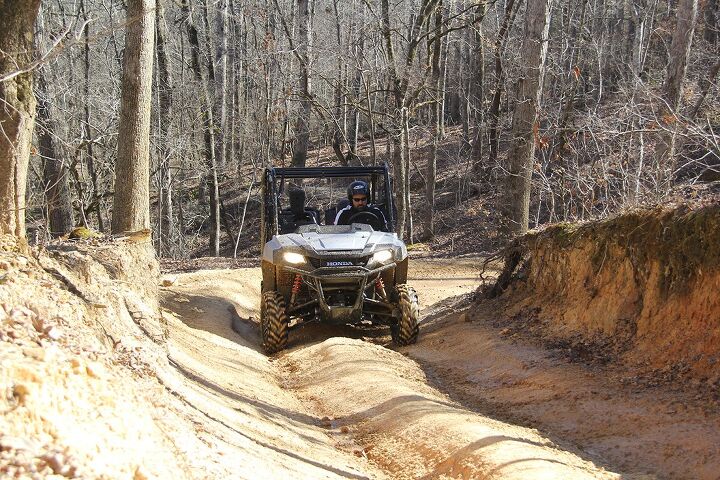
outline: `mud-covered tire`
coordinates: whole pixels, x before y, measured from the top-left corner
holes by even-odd
[[[395,286],[395,293],[401,316],[391,328],[391,334],[394,345],[403,346],[416,343],[419,331],[418,323],[419,317],[419,306],[417,294],[413,288],[405,284],[400,284]]]
[[[285,302],[283,296],[276,291],[267,291],[262,294],[261,300],[260,323],[262,345],[264,350],[268,354],[272,354],[282,350],[287,346],[288,339],[289,321],[286,311]]]

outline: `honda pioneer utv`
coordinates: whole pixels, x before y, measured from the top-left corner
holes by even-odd
[[[415,290],[407,284],[408,256],[405,244],[394,232],[394,213],[390,175],[386,166],[368,167],[268,168],[263,172],[261,221],[262,291],[260,320],[263,348],[269,354],[286,348],[289,330],[304,323],[318,321],[336,324],[383,324],[389,326],[393,343],[400,346],[415,343],[418,333],[419,306]],[[352,214],[345,225],[334,225],[340,210],[346,211],[352,193],[347,185],[365,182],[368,203],[373,207]]]

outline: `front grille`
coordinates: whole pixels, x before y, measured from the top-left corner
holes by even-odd
[[[368,257],[362,257],[358,258],[348,258],[340,260],[336,259],[328,259],[310,258],[310,262],[312,266],[316,268],[329,267],[331,268],[335,267],[340,268],[344,267],[361,266],[365,266],[368,261]]]

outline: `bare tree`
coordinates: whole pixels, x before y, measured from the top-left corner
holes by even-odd
[[[432,86],[435,90],[435,101],[432,107],[431,116],[434,132],[432,152],[427,161],[425,184],[426,182],[425,197],[428,209],[423,219],[424,221],[422,239],[431,239],[434,235],[434,224],[435,194],[437,175],[437,168],[438,146],[443,133],[443,101],[445,92],[442,88],[441,67],[441,61],[442,43],[439,38],[435,38],[432,47]],[[439,0],[434,12],[434,25],[437,32],[441,32],[443,21],[443,1]]]
[[[74,225],[74,220],[69,188],[67,161],[63,156],[57,142],[56,124],[52,115],[44,73],[40,72],[38,76],[38,103],[37,107],[38,123],[38,128],[37,132],[39,153],[43,161],[43,181],[45,188],[45,194],[47,206],[49,232],[52,237],[57,237],[70,231]]]
[[[345,103],[344,81],[347,69],[347,59],[338,54],[336,72],[337,77],[334,91],[335,95],[335,109],[334,113],[336,126],[335,126],[332,145],[334,153],[341,164],[346,165],[347,159],[342,148],[346,136],[347,110]],[[342,35],[342,26],[340,12],[338,8],[338,0],[333,0],[333,10],[335,18],[335,33],[338,49],[342,49],[343,44]]]
[[[676,14],[677,18],[669,53],[669,63],[663,89],[663,97],[664,103],[661,107],[660,121],[667,127],[660,135],[657,157],[662,173],[661,180],[667,187],[673,177],[676,164],[676,140],[679,120],[676,114],[680,102],[682,86],[685,79],[688,61],[696,20],[698,5],[698,0],[679,0]]]
[[[489,112],[489,144],[490,142],[489,164],[494,165],[497,159],[499,138],[498,133],[498,126],[500,115],[501,99],[505,81],[502,65],[502,56],[505,49],[509,31],[512,26],[517,10],[515,7],[515,0],[507,0],[505,8],[505,14],[494,44],[494,53],[493,57],[495,76],[495,88]]]
[[[351,30],[354,36],[351,40],[350,52],[354,65],[352,79],[348,78],[348,82],[350,82],[352,105],[348,114],[347,130],[348,148],[349,150],[347,156],[348,163],[352,165],[360,165],[360,159],[357,152],[357,147],[360,135],[361,121],[360,110],[359,105],[362,101],[360,97],[363,73],[362,68],[362,63],[364,59],[366,38],[365,25],[365,15],[364,11],[356,23],[359,27]],[[369,111],[372,106],[368,106]],[[347,76],[350,77],[349,71]]]
[[[115,175],[115,190],[111,228],[113,233],[119,233],[150,228],[149,189],[149,141],[155,23],[155,0],[128,0],[126,38],[123,60],[122,92],[119,129],[118,136],[118,154]]]
[[[676,12],[676,23],[669,54],[669,62],[663,90],[664,96],[669,108],[673,110],[677,108],[680,99],[682,83],[685,79],[685,75],[695,26],[698,6],[698,0],[680,0]]]
[[[98,173],[96,167],[93,136],[91,132],[90,110],[92,105],[90,98],[91,72],[91,67],[90,50],[91,46],[90,37],[90,21],[86,7],[85,1],[81,0],[80,7],[85,25],[84,32],[84,93],[85,99],[83,111],[82,128],[82,136],[88,171],[92,185],[92,201],[90,206],[94,209],[97,219],[97,223],[99,231],[105,231],[105,226],[102,214],[102,198],[99,185]],[[85,220],[85,215],[83,212],[83,217]]]
[[[312,105],[311,88],[310,65],[312,49],[312,1],[308,0],[298,0],[298,40],[296,46],[298,50],[298,58],[300,63],[299,86],[300,106],[295,126],[296,141],[293,153],[292,166],[297,167],[302,167],[306,165],[310,136],[310,120]]]
[[[218,118],[218,133],[216,136],[216,153],[218,166],[224,166],[227,159],[227,133],[229,133],[228,122],[228,111],[227,107],[228,101],[228,70],[229,12],[230,0],[221,0],[215,18],[217,36],[215,56],[216,67],[215,82],[215,106],[216,118]]]
[[[513,118],[512,139],[507,161],[500,207],[506,222],[504,226],[511,233],[521,234],[528,230],[531,180],[535,155],[535,137],[538,127],[538,111],[544,77],[550,15],[550,0],[527,0],[523,43],[521,51],[524,63],[517,87],[518,95]]]
[[[33,27],[40,4],[40,0],[5,0],[0,3],[0,234],[11,234],[20,238],[25,238],[25,198],[27,173],[36,107],[31,69],[34,31]]]
[[[423,35],[423,29],[429,20],[439,0],[422,0],[418,12],[413,12],[410,33],[407,39],[407,47],[403,49],[402,64],[397,63],[393,35],[394,30],[390,15],[390,4],[388,0],[381,0],[382,32],[387,59],[390,88],[394,102],[394,114],[402,120],[396,126],[396,133],[393,138],[395,143],[393,160],[396,190],[398,219],[396,229],[397,233],[403,236],[410,222],[409,192],[407,190],[409,163],[407,142],[409,135],[407,131],[408,125],[408,109],[415,101],[420,92],[421,88],[414,88],[410,91],[411,75],[411,68],[414,64]],[[435,40],[439,41],[441,34],[437,31]],[[419,83],[424,84],[424,80]]]
[[[217,167],[217,159],[215,149],[215,125],[213,113],[213,102],[210,94],[209,83],[209,78],[212,74],[212,67],[208,64],[203,68],[200,44],[199,33],[192,17],[190,0],[186,0],[182,5],[184,19],[186,24],[191,53],[191,68],[196,81],[201,91],[204,147],[203,153],[209,174],[207,182],[210,192],[210,249],[214,256],[219,255],[220,238],[220,206]]]
[[[156,25],[156,44],[157,68],[155,73],[157,78],[159,137],[157,152],[158,162],[158,178],[157,182],[159,191],[158,200],[158,227],[155,239],[158,253],[162,256],[172,254],[175,232],[173,214],[173,198],[172,181],[170,165],[171,156],[169,135],[172,111],[172,74],[170,68],[168,56],[168,34],[165,17],[164,0],[157,0]]]

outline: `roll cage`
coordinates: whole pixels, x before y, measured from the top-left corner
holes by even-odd
[[[281,198],[288,182],[293,180],[332,179],[345,179],[342,186],[342,198],[346,198],[345,189],[349,183],[355,180],[364,180],[368,182],[371,191],[370,202],[382,210],[385,215],[389,230],[393,232],[395,225],[395,209],[393,204],[392,181],[387,164],[379,166],[359,167],[287,167],[277,168],[269,167],[264,170],[261,183],[262,192],[261,223],[261,232],[260,245],[261,251],[267,241],[279,233],[279,217],[281,210]],[[332,199],[328,196],[326,216],[336,208],[329,202],[339,200],[339,198]],[[313,185],[311,180],[307,185]]]

